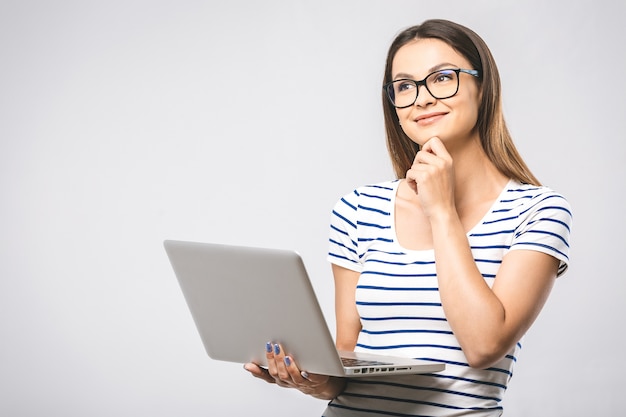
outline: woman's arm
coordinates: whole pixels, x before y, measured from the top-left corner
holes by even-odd
[[[445,313],[454,333],[462,348],[470,366],[481,368],[487,367],[501,359],[528,330],[537,317],[549,295],[556,277],[559,261],[552,256],[539,252],[527,250],[515,250],[508,253],[504,258],[494,281],[493,287],[489,288],[476,266],[463,228],[457,218],[448,221],[438,220],[432,222],[435,253],[440,294]]]
[[[414,164],[407,174],[407,182],[417,193],[420,204],[430,223],[432,234],[440,296],[447,319],[471,367],[485,368],[500,360],[528,330],[538,315],[549,295],[558,271],[559,261],[550,255],[530,250],[514,250],[505,255],[491,289],[487,284],[476,265],[466,235],[465,229],[455,206],[454,171],[451,157],[440,140],[435,137],[425,144],[417,156]]]
[[[335,305],[336,327],[336,345],[338,350],[342,350],[353,351],[356,345],[357,340],[361,327],[360,318],[356,307],[355,292],[360,273],[334,264],[333,263],[332,268],[335,286]]]

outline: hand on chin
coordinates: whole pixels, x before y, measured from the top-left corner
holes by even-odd
[[[433,130],[432,132],[425,133],[425,132],[416,137],[411,137],[411,140],[420,146],[420,148],[424,146],[428,141],[435,137],[439,138],[443,141],[442,137],[437,132]]]
[[[442,130],[442,129],[436,126],[431,126],[414,129],[403,129],[405,133],[413,142],[417,144],[421,147],[433,137],[437,137],[442,138],[442,134],[446,136]]]

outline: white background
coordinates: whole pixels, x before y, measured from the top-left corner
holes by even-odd
[[[251,378],[238,365],[211,361],[205,354],[162,247],[165,238],[220,242],[297,249],[304,257],[330,326],[334,328],[331,271],[325,258],[328,220],[335,200],[359,185],[393,178],[384,143],[380,91],[386,49],[398,31],[429,18],[449,18],[475,29],[489,44],[501,70],[506,118],[522,155],[542,182],[566,195],[574,209],[571,270],[557,284],[548,303],[526,340],[504,403],[508,417],[616,415],[623,399],[625,286],[621,260],[624,255],[625,112],[626,76],[624,6],[617,0],[552,2],[542,1],[280,1],[0,1],[0,373],[0,416],[319,416],[326,404],[295,392],[269,386]]]

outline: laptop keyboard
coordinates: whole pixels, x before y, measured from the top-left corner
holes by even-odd
[[[392,365],[392,363],[376,361],[372,360],[365,360],[361,359],[347,358],[342,357],[341,360],[344,366],[350,367],[359,366],[375,366],[388,365]]]

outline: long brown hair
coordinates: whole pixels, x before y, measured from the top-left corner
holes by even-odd
[[[396,53],[404,45],[414,40],[432,38],[444,41],[469,61],[473,69],[480,70],[479,86],[482,90],[482,98],[479,108],[477,127],[482,146],[487,156],[501,173],[522,183],[541,185],[531,172],[521,157],[514,144],[505,122],[502,109],[500,76],[494,58],[484,41],[473,31],[459,24],[445,20],[433,19],[401,31],[392,43],[388,52],[383,84],[392,81],[392,63]],[[405,134],[400,125],[395,110],[383,91],[383,107],[388,149],[397,178],[404,178],[406,172],[412,165],[415,156],[420,146],[414,142]]]

